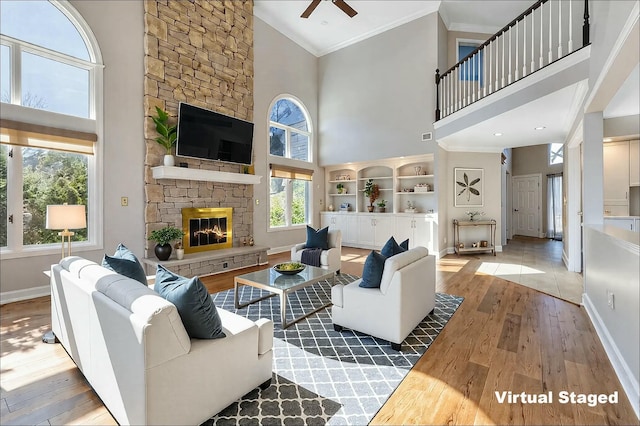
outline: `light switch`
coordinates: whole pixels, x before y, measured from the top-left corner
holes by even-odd
[[[121,197],[121,206],[128,206],[128,197]]]

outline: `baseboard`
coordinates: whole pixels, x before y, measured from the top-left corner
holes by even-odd
[[[625,360],[620,353],[614,341],[609,332],[591,301],[587,293],[583,293],[583,304],[601,342],[629,400],[638,418],[640,419],[640,384],[633,376],[632,372]]]
[[[29,289],[9,291],[0,293],[0,305],[3,304],[31,299],[50,295],[50,284],[45,286],[35,287]]]
[[[287,246],[283,246],[279,247],[271,248],[268,250],[267,251],[267,255],[278,254],[278,253],[289,252],[291,251],[291,245]]]

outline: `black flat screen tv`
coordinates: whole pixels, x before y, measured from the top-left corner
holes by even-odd
[[[252,164],[253,123],[184,103],[180,103],[179,110],[177,136],[176,155],[179,156],[220,161],[243,164]]]

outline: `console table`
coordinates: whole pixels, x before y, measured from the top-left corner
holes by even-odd
[[[496,255],[495,246],[496,220],[493,219],[472,221],[453,219],[454,235],[454,250],[457,255],[464,254],[487,252],[492,252],[494,256]],[[488,240],[477,241],[470,243],[461,243],[460,238],[460,230],[467,227],[484,227],[488,232]],[[486,246],[481,245],[481,241],[486,241]],[[476,247],[472,247],[475,242]],[[471,245],[468,248],[466,244]]]

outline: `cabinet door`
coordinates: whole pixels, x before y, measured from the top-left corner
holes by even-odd
[[[410,247],[421,246],[426,247],[429,251],[430,254],[433,254],[434,247],[433,242],[433,222],[431,219],[424,217],[418,217],[414,219],[414,240],[412,243],[410,240]]]
[[[339,227],[342,232],[342,238],[343,244],[348,244],[357,243],[358,233],[358,228],[357,217],[354,215],[348,214],[350,215],[338,215],[338,221]]]
[[[321,216],[321,228],[329,227],[333,228],[335,225],[335,216],[337,215],[331,214],[322,213]]]
[[[397,218],[396,216],[394,237],[399,244],[409,238],[409,247],[411,248],[415,247],[414,232],[414,221],[413,217],[398,216]]]
[[[628,211],[628,206],[626,205],[605,205],[604,208],[604,216],[628,216],[629,212]]]
[[[376,217],[374,221],[375,229],[375,239],[374,244],[376,248],[381,248],[394,233],[394,221],[393,217],[382,217],[387,214],[381,214]]]
[[[634,229],[634,220],[632,219],[610,219],[604,218],[604,224],[614,226],[623,229],[633,231]]]
[[[359,245],[366,246],[373,246],[375,241],[375,229],[374,220],[375,216],[364,215],[360,215],[357,220],[357,240]]]
[[[623,142],[616,142],[606,143],[603,145],[604,179],[604,205],[628,205],[629,175],[629,144],[627,140]]]
[[[630,161],[629,166],[630,186],[640,186],[640,140],[633,140],[629,142],[629,155]]]

